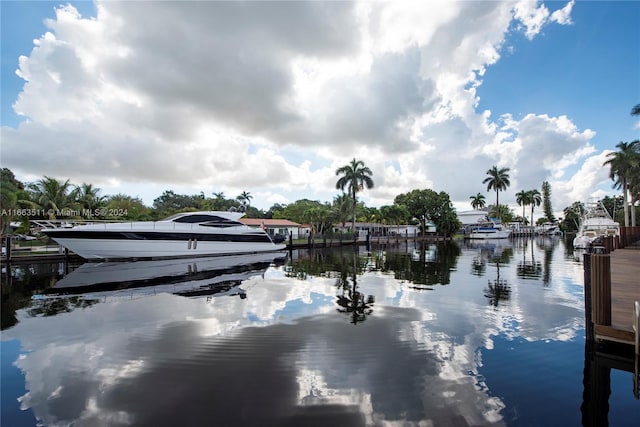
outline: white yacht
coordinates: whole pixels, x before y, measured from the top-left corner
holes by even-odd
[[[536,234],[541,235],[560,235],[563,233],[562,232],[558,223],[556,222],[546,222],[536,227]]]
[[[280,241],[274,242],[268,233],[260,228],[252,228],[238,221],[245,214],[241,212],[208,211],[180,213],[160,221],[126,222],[109,222],[75,225],[71,228],[56,226],[49,222],[41,232],[76,254],[88,260],[117,259],[148,259],[194,257],[279,251],[287,246]]]
[[[468,234],[464,235],[467,239],[504,239],[510,237],[511,233],[511,229],[504,227],[498,220],[485,218],[477,224],[471,227]]]
[[[597,201],[589,204],[587,207],[587,211],[581,219],[580,226],[576,236],[573,241],[573,245],[574,249],[584,249],[590,247],[591,243],[599,237],[614,236],[619,236],[620,231],[619,224],[613,220],[601,201]]]

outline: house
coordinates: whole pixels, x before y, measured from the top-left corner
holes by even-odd
[[[414,236],[420,233],[420,225],[390,225],[378,223],[372,223],[356,222],[355,225],[356,232],[362,237],[371,236],[393,236],[397,235],[404,236]],[[340,225],[334,226],[334,232],[351,232],[351,222],[345,222],[344,226]],[[426,225],[426,232],[435,232],[436,230],[435,225],[428,223]]]
[[[247,226],[255,228],[262,228],[271,236],[278,234],[289,237],[290,233],[293,239],[306,238],[309,234],[310,226],[305,226],[286,219],[272,219],[250,218],[241,218],[239,221]]]

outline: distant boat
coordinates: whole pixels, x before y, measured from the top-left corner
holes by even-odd
[[[615,222],[605,208],[601,201],[590,203],[587,207],[587,211],[581,219],[579,229],[577,234],[573,241],[573,245],[574,249],[584,249],[589,248],[594,241],[600,237],[613,236],[620,236],[620,228],[619,223]]]
[[[70,228],[42,220],[44,228],[40,231],[71,251],[88,260],[121,259],[150,259],[209,256],[277,251],[286,248],[281,239],[274,242],[268,233],[261,228],[252,228],[238,221],[245,213],[242,212],[208,211],[180,213],[160,221],[124,222],[108,222],[74,225]]]
[[[545,222],[536,228],[536,233],[539,235],[561,235],[563,231],[561,231],[558,223],[550,222]]]
[[[472,239],[504,239],[510,237],[511,233],[510,229],[504,227],[499,220],[486,218],[477,224],[469,227],[468,232],[465,236],[465,238]]]

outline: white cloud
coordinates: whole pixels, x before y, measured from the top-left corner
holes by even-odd
[[[555,11],[551,14],[550,20],[559,24],[564,25],[569,25],[574,23],[571,18],[571,14],[574,4],[575,6],[575,0],[571,0],[562,8]]]
[[[14,108],[27,119],[16,129],[2,127],[3,163],[21,176],[55,176],[77,182],[91,182],[119,192],[134,184],[160,192],[177,187],[203,192],[224,191],[227,196],[248,190],[255,197],[252,203],[262,208],[303,198],[331,200],[335,193],[335,169],[356,156],[374,170],[375,189],[364,192],[364,200],[374,205],[391,204],[396,194],[424,187],[449,192],[453,200],[468,203],[468,196],[483,190],[484,172],[495,163],[512,168],[512,182],[523,188],[538,188],[543,179],[550,179],[560,188],[565,188],[578,161],[592,154],[593,131],[579,129],[569,118],[530,114],[519,120],[507,116],[493,120],[490,111],[477,111],[479,100],[476,90],[489,66],[498,62],[506,39],[518,25],[529,39],[550,23],[570,24],[573,1],[552,13],[538,2],[444,2],[425,4],[421,2],[185,2],[98,2],[96,18],[83,19],[72,6],[62,6],[47,24],[49,31],[36,41],[30,55],[21,57],[19,75],[26,81]]]

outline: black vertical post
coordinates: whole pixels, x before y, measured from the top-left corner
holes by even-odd
[[[5,245],[6,251],[6,260],[8,264],[11,260],[11,236],[7,234],[6,239]]]
[[[587,253],[583,255],[584,277],[584,299],[585,303],[584,307],[585,313],[585,333],[587,342],[595,339],[594,327],[592,320],[592,307],[591,284],[591,255]]]

